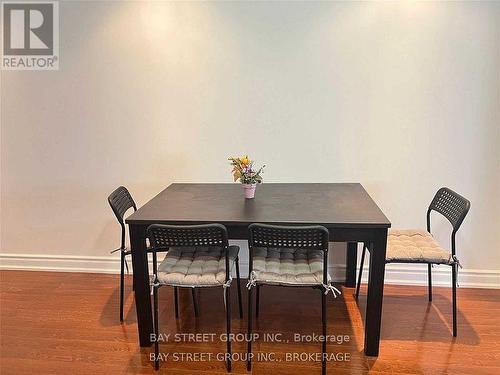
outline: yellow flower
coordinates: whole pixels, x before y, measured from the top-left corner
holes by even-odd
[[[240,158],[240,162],[245,166],[247,166],[250,162],[248,158],[248,156],[247,156]]]

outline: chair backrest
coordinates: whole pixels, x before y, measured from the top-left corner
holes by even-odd
[[[456,245],[455,236],[470,208],[470,201],[448,188],[444,187],[438,190],[431,203],[427,211],[427,231],[430,232],[430,217],[431,211],[436,211],[445,217],[451,224],[453,228],[451,236],[451,245],[452,255],[455,255],[456,251]]]
[[[182,248],[183,247],[206,247],[211,246],[224,248],[225,252],[225,264],[226,282],[230,277],[229,272],[228,241],[228,237],[226,227],[220,224],[186,225],[174,225],[152,224],[147,229],[147,236],[153,249],[153,270],[156,274],[157,267],[156,262],[156,252],[161,251],[165,251],[172,247]]]
[[[147,235],[150,241],[151,246],[156,250],[164,250],[173,247],[199,247],[212,246],[224,248],[228,248],[228,237],[226,227],[220,224],[186,225],[174,225],[152,224],[147,228]]]
[[[291,248],[328,251],[329,234],[328,230],[322,226],[283,226],[263,224],[254,223],[249,226],[249,247],[266,247]]]
[[[136,205],[130,193],[124,186],[120,186],[108,196],[108,201],[119,223],[123,226],[124,222],[124,214],[128,209],[133,208],[135,212],[137,209]]]
[[[458,230],[462,223],[470,208],[470,201],[448,188],[444,187],[438,190],[429,207],[427,213],[427,228],[430,232],[430,214],[433,210],[443,215],[452,224],[454,232]]]

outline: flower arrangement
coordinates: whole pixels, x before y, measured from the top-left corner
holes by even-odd
[[[238,158],[230,157],[229,160],[233,168],[232,171],[234,182],[239,180],[243,184],[251,184],[262,183],[263,180],[261,175],[265,166],[265,165],[256,171],[253,169],[254,162],[248,158],[248,155],[243,157]]]
[[[262,176],[264,165],[257,170],[254,169],[254,161],[250,160],[247,155],[242,157],[231,157],[228,159],[231,163],[234,183],[239,180],[242,183],[245,190],[245,198],[253,198],[255,193],[256,184],[264,182]]]

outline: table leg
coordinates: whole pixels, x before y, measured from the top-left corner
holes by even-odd
[[[151,345],[150,336],[153,331],[152,315],[151,307],[149,282],[148,261],[146,250],[145,227],[138,225],[129,225],[131,250],[133,269],[133,273],[135,289],[135,298],[140,346],[147,347]]]
[[[379,352],[379,346],[381,326],[381,322],[383,295],[387,238],[387,228],[376,232],[370,256],[367,303],[366,311],[365,334],[365,341],[364,346],[366,355],[371,356],[378,356]]]
[[[347,242],[346,261],[346,272],[345,287],[356,287],[356,274],[357,252],[357,242]]]

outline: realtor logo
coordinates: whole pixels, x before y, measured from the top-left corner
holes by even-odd
[[[58,5],[56,1],[25,2],[17,1],[2,1],[3,45],[2,68],[6,70],[57,70],[59,58],[59,28]]]

